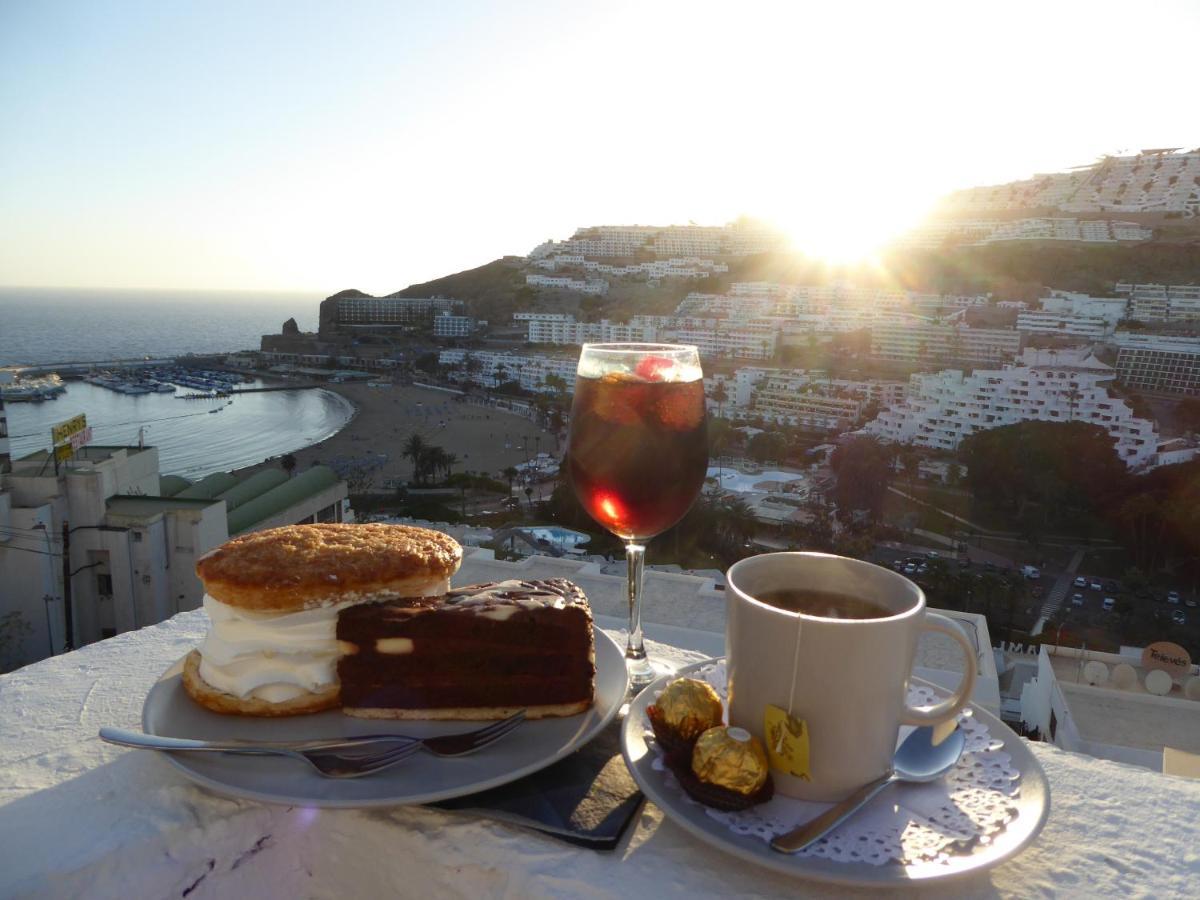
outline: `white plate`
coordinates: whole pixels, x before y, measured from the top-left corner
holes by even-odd
[[[460,758],[440,758],[422,751],[397,766],[374,775],[348,780],[328,779],[318,775],[303,762],[280,757],[254,757],[207,753],[166,753],[162,756],[192,780],[219,793],[271,803],[324,807],[360,807],[420,804],[471,794],[511,782],[554,763],[588,742],[610,722],[621,706],[627,691],[627,672],[623,653],[604,631],[594,628],[596,666],[595,703],[589,711],[575,716],[528,721],[484,751]],[[416,736],[432,736],[464,731],[483,723],[402,721],[396,722],[352,718],[336,710],[312,715],[270,719],[219,715],[202,708],[186,695],[180,676],[182,661],[167,671],[146,696],[141,723],[146,734],[207,740],[246,739],[266,741],[332,737],[393,731]]]
[[[1003,750],[1011,756],[1012,766],[1020,772],[1017,817],[987,845],[977,846],[971,854],[952,855],[949,863],[926,862],[911,865],[852,863],[777,853],[758,837],[738,835],[688,801],[682,793],[665,785],[664,773],[653,770],[654,751],[645,741],[645,710],[668,680],[690,674],[717,661],[708,660],[681,669],[678,673],[659,679],[634,698],[622,726],[622,749],[628,768],[647,797],[663,810],[665,816],[696,837],[746,861],[790,875],[846,885],[897,888],[921,883],[940,882],[984,871],[1017,854],[1037,836],[1049,813],[1050,793],[1045,774],[1025,743],[998,718],[972,703],[973,714],[987,726],[993,738],[1004,741]],[[915,676],[912,682],[944,691]]]

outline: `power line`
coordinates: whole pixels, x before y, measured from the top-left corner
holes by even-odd
[[[94,429],[112,428],[136,425],[143,425],[158,422],[187,418],[207,414],[208,410],[198,412],[178,415],[115,423],[102,423],[91,425]],[[9,435],[10,439],[37,437],[45,434],[45,429],[39,431],[22,434]]]
[[[56,558],[61,558],[61,554],[46,552],[48,551],[36,550],[22,547],[5,545],[0,545],[0,551],[8,550],[12,550],[20,552],[24,552]]]

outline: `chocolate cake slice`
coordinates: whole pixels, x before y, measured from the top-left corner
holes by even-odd
[[[501,719],[523,708],[529,718],[577,715],[593,703],[595,665],[590,606],[580,587],[562,578],[542,581],[508,581],[461,587],[439,597],[409,598],[347,607],[338,616],[337,637],[344,652],[338,663],[343,711],[355,717],[398,719]]]

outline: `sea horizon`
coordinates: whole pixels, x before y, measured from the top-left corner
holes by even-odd
[[[39,365],[181,355],[259,349],[261,335],[279,333],[285,320],[294,318],[302,331],[316,330],[319,304],[325,295],[317,292],[163,289],[61,288],[0,286],[0,312],[5,326],[0,330],[0,366]]]

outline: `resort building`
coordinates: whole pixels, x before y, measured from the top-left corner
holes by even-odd
[[[1150,334],[1135,332],[1116,332],[1112,341],[1117,348],[1116,373],[1124,385],[1133,390],[1181,394],[1195,396],[1200,395],[1200,338]]]
[[[1118,283],[1116,287],[1116,292],[1128,294],[1128,318],[1144,322],[1193,325],[1200,324],[1200,285],[1175,285]]]
[[[977,370],[968,376],[958,369],[911,376],[907,400],[880,413],[863,431],[890,442],[908,443],[940,450],[955,450],[963,438],[978,431],[1033,420],[1058,422],[1083,421],[1103,427],[1114,440],[1118,455],[1132,470],[1155,465],[1158,436],[1153,422],[1135,417],[1127,402],[1109,394],[1108,387],[1116,376],[1113,369],[1096,359],[1086,348],[1074,350],[1026,350],[1019,364],[996,370]]]
[[[1200,754],[1200,673],[1182,648],[1168,642],[1144,648],[1121,648],[1120,653],[1105,653],[1043,644],[1037,653],[1035,673],[1022,684],[1019,701],[1020,719],[1027,729],[1036,729],[1041,738],[1063,749],[1171,774],[1179,755]],[[1017,660],[1013,665],[1031,669],[1033,661]]]
[[[533,286],[554,288],[601,296],[607,294],[609,287],[608,282],[602,279],[587,279],[556,275],[545,275],[530,273],[525,276],[526,283]]]
[[[563,381],[566,392],[573,392],[578,361],[576,356],[553,356],[546,354],[520,354],[509,352],[449,349],[439,352],[439,365],[452,371],[451,377],[462,383],[471,383],[488,389],[514,380],[525,390],[543,393],[553,393],[557,388],[547,382],[547,376],[555,376]]]
[[[1015,220],[981,220],[938,222],[930,223],[914,230],[896,243],[900,246],[924,249],[940,249],[948,243],[974,245],[1023,240],[1107,243],[1151,240],[1154,230],[1135,222],[1068,218],[1026,218]]]
[[[1104,318],[1040,311],[1018,313],[1016,330],[1032,334],[1059,336],[1067,338],[1099,340],[1111,333],[1112,328]]]
[[[769,376],[758,383],[755,392],[753,409],[756,415],[779,424],[824,431],[843,430],[851,426],[861,414],[865,404],[865,398],[852,392],[828,388],[801,377]]]
[[[267,469],[248,476],[217,472],[194,484],[176,476],[161,476],[156,447],[113,447],[89,445],[58,462],[45,450],[12,461],[12,471],[0,477],[0,610],[17,613],[28,629],[6,663],[23,664],[116,634],[153,624],[201,604],[203,588],[193,571],[198,558],[235,534],[302,522],[344,520],[347,488],[331,470],[318,465],[291,479],[281,469]]]
[[[1099,162],[1063,173],[1039,174],[1030,179],[994,186],[973,188],[953,193],[946,201],[946,206],[959,211],[978,212],[1047,208],[1078,213],[1110,212],[1177,213],[1188,219],[1200,215],[1200,148],[1182,152],[1177,148],[1147,149],[1136,155],[1121,157],[1106,157]]]
[[[433,322],[433,332],[435,337],[457,338],[468,337],[474,334],[478,328],[480,323],[473,318],[444,311],[434,317]]]
[[[670,342],[696,345],[703,356],[766,359],[774,355],[778,341],[778,328],[772,323],[758,323],[709,318],[640,315],[632,317],[629,323],[618,323],[606,320],[594,323],[577,322],[570,316],[550,318],[541,314],[518,314],[513,318],[521,318],[527,322],[527,341],[534,344],[575,345],[591,342]]]
[[[871,350],[874,358],[906,362],[955,361],[974,363],[994,363],[1011,359],[1020,351],[1021,333],[1015,329],[975,328],[960,324],[948,325],[935,323],[912,316],[898,316],[879,319],[872,327]]]
[[[708,260],[720,257],[739,257],[781,249],[786,244],[783,236],[772,228],[747,220],[741,220],[722,226],[598,226],[578,229],[570,239],[562,242],[547,241],[535,248],[528,257],[532,262],[556,257],[601,258],[632,258],[640,255],[651,254],[662,259],[697,258]]]
[[[610,264],[587,259],[581,255],[565,254],[560,256],[546,257],[532,261],[532,265],[550,271],[578,269],[590,273],[622,277],[641,276],[650,279],[673,277],[680,278],[706,278],[715,273],[728,272],[728,265],[711,259],[695,257],[661,259],[623,264]]]
[[[1049,295],[1039,301],[1043,312],[1073,317],[1096,318],[1103,319],[1108,333],[1112,332],[1127,314],[1128,300],[1124,297],[1097,297],[1082,293],[1052,290]]]
[[[461,301],[443,298],[376,297],[350,290],[329,297],[319,305],[319,334],[342,330],[389,329],[428,327],[435,316],[443,312],[456,313],[462,306]]]

